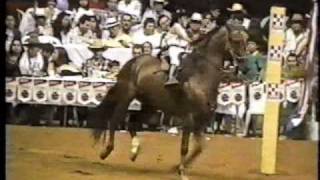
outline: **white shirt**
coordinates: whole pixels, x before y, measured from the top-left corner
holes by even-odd
[[[290,53],[291,52],[295,52],[299,46],[303,45],[303,41],[308,40],[308,31],[303,32],[296,36],[291,28],[289,28],[285,33],[285,43],[284,54],[286,58]]]
[[[152,35],[145,35],[143,30],[141,30],[137,32],[133,35],[133,43],[136,44],[143,44],[143,43],[148,41],[149,42],[152,44],[153,48],[156,48],[160,46],[161,35],[159,33],[155,33]]]
[[[37,55],[38,56],[31,58],[29,58],[27,52],[24,52],[21,57],[20,61],[19,62],[19,68],[22,75],[39,75],[44,67],[44,62],[43,57],[39,51]]]
[[[81,7],[79,7],[76,12],[75,14],[74,21],[74,25],[75,25],[79,22],[80,18],[84,15],[93,16],[95,15],[93,11],[90,9],[88,9],[88,10]]]
[[[79,29],[79,27],[74,27],[76,28],[71,29],[68,34],[68,38],[70,42],[67,43],[80,44],[84,44],[82,43],[87,44],[88,42],[89,41],[93,41],[93,39],[97,39],[96,38],[91,30],[88,30],[87,33],[86,33],[82,35]]]
[[[141,10],[142,5],[141,5],[140,1],[136,0],[130,0],[132,1],[128,4],[125,3],[125,0],[121,0],[118,4],[118,11],[121,13],[126,13],[131,15],[135,17],[139,20],[141,19],[141,14],[140,16]]]

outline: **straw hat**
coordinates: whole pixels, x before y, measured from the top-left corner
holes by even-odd
[[[239,3],[233,3],[231,8],[227,8],[228,11],[233,12],[245,12],[243,5]]]
[[[112,18],[108,18],[105,27],[104,25],[104,29],[109,29],[116,26],[120,25],[120,22],[116,19],[118,18],[113,17]]]
[[[103,43],[102,41],[96,40],[98,41],[93,41],[95,42],[91,44],[87,47],[91,50],[94,51],[104,50],[106,48]]]
[[[302,14],[296,13],[292,15],[291,20],[292,21],[299,22],[303,22],[304,20],[304,18]]]

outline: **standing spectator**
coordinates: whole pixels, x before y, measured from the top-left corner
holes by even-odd
[[[43,71],[45,63],[44,62],[43,57],[41,53],[41,48],[40,50],[41,44],[39,43],[28,43],[30,44],[26,44],[27,48],[27,51],[23,53],[19,62],[19,67],[21,74],[21,75],[30,76],[41,76],[45,75],[45,72]]]
[[[153,48],[159,48],[160,44],[161,36],[160,34],[156,32],[156,23],[154,19],[152,18],[147,18],[144,22],[143,26],[143,30],[136,32],[133,36],[133,42],[136,44],[142,44],[147,41],[148,41],[152,44]]]
[[[9,51],[9,47],[11,43],[12,45],[11,41],[14,39],[19,39],[21,38],[21,34],[17,27],[17,25],[16,18],[14,16],[9,14],[9,16],[8,14],[5,21],[6,29],[6,40],[5,45],[6,51]]]
[[[302,14],[296,13],[294,13],[291,18],[289,23],[290,25],[286,32],[285,43],[284,53],[286,58],[288,58],[288,56],[292,56],[298,59],[298,60],[300,64],[304,64],[303,59],[305,58],[298,58],[300,57],[304,57],[305,54],[306,56],[307,45],[309,37],[309,31],[306,27],[306,23],[304,18]]]
[[[132,48],[132,54],[133,58],[135,58],[141,56],[143,53],[143,46],[140,44],[134,44]]]
[[[260,41],[256,39],[251,39],[248,41],[247,50],[247,57],[244,58],[244,62],[243,62],[239,64],[240,78],[247,82],[251,83],[251,82],[263,80],[263,74],[265,70],[266,62],[266,57],[262,55],[259,49],[261,47],[260,45],[262,40]]]
[[[57,17],[53,24],[53,33],[54,37],[58,38],[61,42],[62,44],[66,44],[70,42],[68,34],[70,32],[72,24],[71,15],[66,12],[61,12]]]
[[[53,23],[53,22],[57,17],[57,16],[60,12],[60,10],[56,7],[57,5],[57,1],[55,0],[47,0],[47,7],[44,8],[44,13],[46,17],[47,23],[49,25]]]
[[[143,45],[143,54],[148,55],[152,55],[152,52],[153,48],[151,43],[147,41],[148,42],[144,42]]]
[[[244,8],[242,4],[238,3],[234,3],[232,6],[232,8],[227,8],[227,10],[231,13],[230,18],[227,23],[229,24],[236,25],[240,25],[244,27],[246,29],[248,29],[250,24],[250,19],[246,18],[247,11]]]
[[[84,15],[89,16],[94,16],[94,12],[89,8],[89,0],[79,0],[79,6],[75,11],[74,9],[75,14],[74,18],[74,22],[73,26],[77,26],[75,25],[81,22],[79,22],[81,18],[81,17],[86,16]]]
[[[123,33],[120,26],[120,22],[115,18],[110,18],[106,28],[109,32],[109,37],[106,38],[108,39],[103,41],[105,45],[105,46],[112,47],[121,47],[128,48],[132,46],[132,38],[127,34]]]
[[[105,46],[104,48],[103,44],[96,43],[96,44],[91,45],[90,44],[89,49],[93,51],[94,55],[93,57],[89,59],[83,64],[82,69],[83,73],[85,77],[98,78],[105,78],[107,74],[108,68],[108,60],[103,57],[103,53],[105,50]]]
[[[166,33],[170,30],[171,20],[172,22],[171,18],[165,15],[161,15],[158,20],[158,27],[157,29],[158,33],[163,34],[161,33]]]
[[[9,49],[9,50],[6,55],[6,76],[12,77],[16,77],[20,75],[19,64],[19,60],[21,57],[23,53],[22,43],[21,43],[20,39],[13,39],[11,42]]]
[[[138,0],[120,0],[118,4],[118,11],[122,14],[130,14],[133,18],[135,22],[140,21],[141,19],[141,10],[142,6],[140,1]]]
[[[36,29],[40,35],[51,36],[53,36],[53,30],[51,26],[52,25],[48,23],[46,18],[45,11],[42,9],[38,9],[35,14],[36,25]]]
[[[93,39],[97,39],[96,38],[91,30],[91,24],[89,16],[85,15],[84,15],[80,18],[78,26],[72,29],[71,30],[68,35],[69,37],[67,38],[71,41],[68,43],[83,43],[88,44],[92,43]]]
[[[142,20],[142,24],[148,18],[152,18],[156,21],[158,21],[158,19],[160,16],[161,15],[165,15],[171,18],[172,18],[172,16],[170,12],[163,8],[167,5],[167,4],[166,0],[153,0],[153,3],[151,3],[151,8],[146,9],[146,10],[143,15]]]

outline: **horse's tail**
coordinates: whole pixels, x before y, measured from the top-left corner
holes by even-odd
[[[128,96],[129,96],[129,91],[131,92],[128,85],[132,80],[131,71],[132,66],[134,63],[134,61],[129,61],[120,71],[118,75],[118,79],[116,84],[110,88],[103,100],[99,105],[98,107],[94,108],[90,114],[89,115],[88,122],[92,123],[93,126],[92,135],[96,144],[99,141],[101,136],[104,135],[103,137],[105,138],[105,133],[108,128],[108,123],[110,118],[111,119],[114,114],[115,108],[120,104],[118,103],[122,103],[124,98]]]
[[[92,133],[95,143],[97,143],[102,135],[105,133],[108,128],[109,117],[110,118],[111,118],[115,107],[117,103],[115,95],[116,90],[118,86],[116,85],[112,87],[111,87],[107,94],[101,103],[95,108],[90,112],[88,122],[89,120],[92,128],[93,128]]]

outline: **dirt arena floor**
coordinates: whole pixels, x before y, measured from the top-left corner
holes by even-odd
[[[41,127],[17,126],[7,125],[6,150],[6,171],[8,180],[121,180],[178,180],[179,176],[170,169],[179,162],[180,136],[172,136],[168,134],[145,132],[140,133],[142,144],[142,150],[140,155],[134,163],[129,160],[130,137],[128,133],[116,133],[115,149],[108,159],[103,161],[98,158],[98,155],[101,144],[94,146],[88,129]],[[253,179],[290,180],[313,180],[317,179],[317,143],[308,141],[295,141],[285,140],[279,142],[278,157],[277,175],[270,176],[266,176],[259,173],[260,161],[261,139],[245,139],[234,137],[215,136],[207,135],[207,146],[205,150],[188,171],[190,180],[249,180]]]

